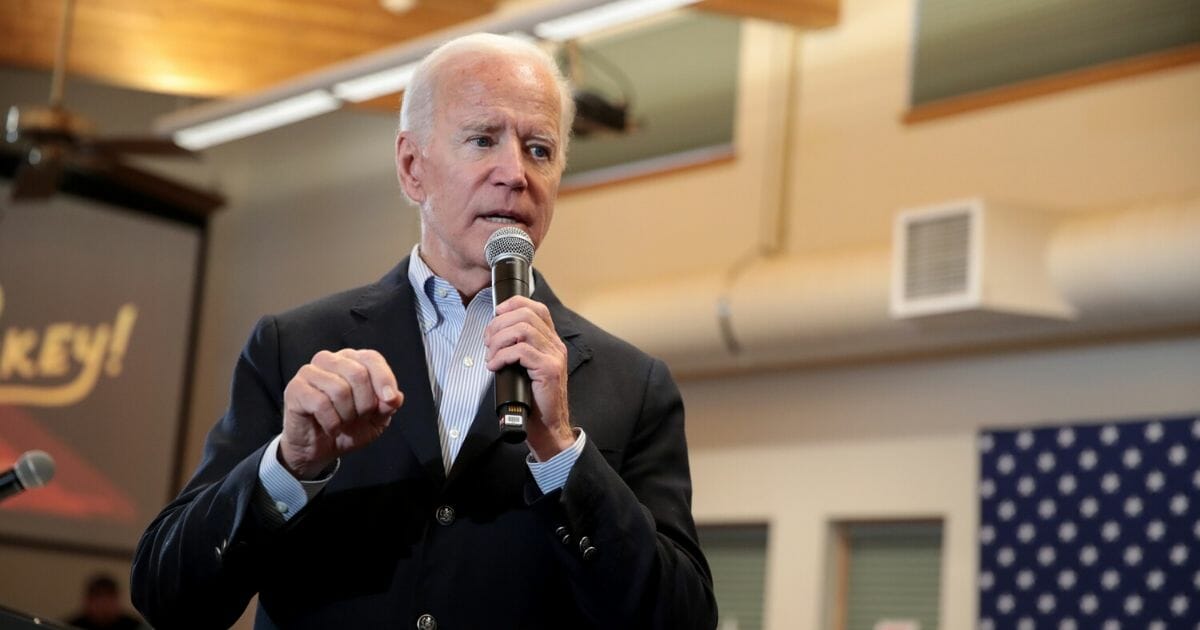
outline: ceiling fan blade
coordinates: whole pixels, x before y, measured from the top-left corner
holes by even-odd
[[[176,209],[195,216],[203,217],[226,202],[224,197],[217,193],[170,180],[149,172],[97,154],[80,154],[73,159],[73,170],[80,176],[90,180],[93,188],[105,187],[116,202],[138,207],[153,206]]]
[[[197,154],[176,144],[170,139],[147,137],[105,137],[86,140],[82,143],[86,148],[112,155],[126,154],[135,155],[155,155],[189,157],[196,158]]]
[[[17,169],[10,193],[11,199],[15,201],[45,199],[53,195],[63,175],[65,152],[63,147],[51,144],[32,147],[24,160]]]

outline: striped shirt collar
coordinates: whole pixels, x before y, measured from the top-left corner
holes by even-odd
[[[448,281],[435,274],[421,258],[418,244],[412,248],[408,270],[408,278],[416,296],[418,305],[418,312],[422,332],[427,333],[444,322],[444,308],[463,308],[459,293]],[[483,288],[475,299],[492,299],[492,287]],[[529,279],[531,293],[537,289],[532,272]]]

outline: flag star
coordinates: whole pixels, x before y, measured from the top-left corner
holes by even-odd
[[[1054,454],[1048,451],[1040,453],[1037,460],[1037,466],[1040,471],[1047,473],[1054,469],[1056,462]]]
[[[1010,547],[1002,547],[997,553],[996,560],[997,558],[997,563],[1004,567],[1010,566],[1015,561],[1015,551]]]
[[[994,526],[986,525],[981,528],[979,535],[980,540],[984,545],[991,544],[995,539],[996,534]]]
[[[1151,591],[1157,591],[1165,584],[1165,576],[1164,572],[1158,569],[1155,569],[1148,572],[1146,576],[1146,582],[1147,588]]]
[[[1038,549],[1037,560],[1042,566],[1048,566],[1056,561],[1056,552],[1054,547],[1050,546],[1044,546]]]
[[[1176,494],[1171,499],[1169,508],[1172,513],[1178,516],[1185,514],[1189,506],[1189,500],[1187,496],[1182,494]]]
[[[1119,622],[1115,619],[1109,619],[1105,621],[1102,627],[1102,630],[1120,630],[1121,627]]]
[[[1198,419],[1192,422],[1192,434],[1196,439],[1200,439],[1200,419]]]
[[[1200,490],[1200,469],[1197,469],[1193,474],[1192,480],[1193,486]]]
[[[1081,611],[1085,614],[1090,615],[1094,613],[1098,607],[1098,599],[1093,593],[1088,593],[1080,598],[1079,606]]]
[[[1077,535],[1078,531],[1077,527],[1072,521],[1066,521],[1061,523],[1058,530],[1059,539],[1067,543],[1073,541]]]
[[[1096,547],[1092,545],[1087,545],[1080,549],[1079,555],[1081,563],[1085,566],[1091,566],[1098,560],[1098,551]]]
[[[1108,569],[1102,573],[1100,584],[1103,588],[1110,591],[1115,589],[1120,583],[1120,574],[1114,569]]]
[[[1115,521],[1107,521],[1102,525],[1101,534],[1105,541],[1112,542],[1116,540],[1120,535],[1121,529],[1119,524]]]
[[[1076,584],[1077,580],[1076,574],[1073,570],[1065,569],[1058,574],[1058,584],[1061,590],[1069,590]]]
[[[1185,463],[1187,459],[1187,449],[1181,444],[1177,444],[1168,449],[1168,460],[1172,465],[1179,466]]]
[[[1143,553],[1140,547],[1141,546],[1133,545],[1126,548],[1124,552],[1124,560],[1127,565],[1134,566],[1138,565],[1143,560]]]
[[[1133,469],[1138,467],[1142,460],[1141,450],[1131,447],[1124,451],[1122,458],[1122,461],[1126,468]]]
[[[1024,590],[1029,590],[1034,584],[1036,580],[1033,571],[1026,569],[1018,572],[1016,579],[1016,583],[1019,589]]]
[[[1080,513],[1086,518],[1090,518],[1096,515],[1099,509],[1098,502],[1095,498],[1090,496],[1083,499],[1080,503]]]
[[[1115,473],[1107,473],[1102,477],[1101,484],[1102,490],[1106,493],[1111,494],[1117,491],[1120,487],[1120,477]]]
[[[1017,536],[1019,541],[1023,543],[1030,543],[1036,535],[1036,530],[1033,524],[1027,522],[1020,525],[1017,530]]]
[[[1064,495],[1069,495],[1073,493],[1077,487],[1077,482],[1075,476],[1067,473],[1059,478],[1058,485],[1059,492]]]
[[[1187,612],[1189,606],[1188,597],[1181,595],[1175,595],[1170,602],[1170,608],[1172,613],[1176,616],[1181,616]]]
[[[994,439],[991,433],[982,433],[977,440],[977,446],[980,452],[985,453],[989,453],[994,447]]]
[[[994,623],[991,618],[986,617],[981,619],[978,626],[979,630],[994,630]]]
[[[1197,571],[1193,577],[1193,583],[1197,590],[1200,590],[1200,571]]]
[[[1159,422],[1152,422],[1147,425],[1144,431],[1144,436],[1147,442],[1154,443],[1159,441],[1163,437],[1164,433],[1163,425]]]
[[[1032,476],[1023,476],[1018,480],[1017,489],[1018,492],[1021,496],[1028,497],[1036,491],[1036,483]]]
[[[984,499],[989,499],[995,495],[996,487],[994,480],[985,477],[980,483],[980,494]]]
[[[1011,612],[1015,605],[1014,597],[1008,593],[1000,594],[997,599],[996,606],[997,610],[1004,614]]]
[[[1147,630],[1166,630],[1166,626],[1164,621],[1159,620],[1154,620],[1147,626]]]
[[[1036,626],[1032,618],[1028,617],[1022,617],[1018,622],[1016,630],[1035,630]]]
[[[1153,469],[1146,477],[1146,481],[1145,483],[1148,490],[1153,493],[1161,490],[1165,483],[1165,478],[1162,472]]]
[[[1006,475],[1012,472],[1015,467],[1015,461],[1012,455],[1007,453],[1003,453],[997,459],[996,468],[999,473],[1003,475]]]
[[[1061,619],[1058,625],[1058,630],[1077,630],[1077,625],[1074,619],[1069,617]]]
[[[1193,530],[1193,532],[1196,538],[1200,539],[1200,520],[1198,520],[1195,524]]]
[[[982,590],[986,591],[991,590],[995,582],[993,573],[989,571],[982,571],[979,576],[979,585]]]
[[[1033,432],[1029,430],[1023,430],[1018,433],[1016,440],[1016,444],[1020,450],[1027,450],[1033,446],[1035,440]]]
[[[1093,449],[1085,449],[1080,452],[1078,462],[1080,467],[1085,470],[1090,470],[1095,467],[1098,461],[1098,455]]]
[[[1166,527],[1164,522],[1156,519],[1149,522],[1146,528],[1146,536],[1150,541],[1155,542],[1163,538],[1166,532]]]
[[[1126,498],[1124,505],[1124,511],[1129,517],[1134,518],[1141,514],[1143,507],[1143,503],[1139,496],[1131,496]]]
[[[1074,444],[1075,440],[1075,433],[1072,428],[1066,427],[1059,430],[1057,434],[1057,441],[1060,447],[1067,448]],[[1200,438],[1200,432],[1194,430],[1194,433],[1197,433],[1197,437]],[[1198,421],[1196,426],[1200,426],[1200,421]]]
[[[1038,512],[1039,516],[1044,519],[1051,519],[1056,513],[1057,507],[1055,502],[1051,499],[1044,499],[1038,503]]]
[[[1169,554],[1170,561],[1177,566],[1183,565],[1187,561],[1189,554],[1188,547],[1182,544],[1177,544],[1172,547]]]
[[[1100,434],[1100,438],[1103,443],[1110,446],[1119,440],[1119,432],[1116,426],[1110,425],[1103,427]]]
[[[1143,601],[1141,597],[1137,595],[1130,595],[1125,599],[1124,606],[1125,613],[1130,616],[1135,616],[1139,614],[1143,607]]]

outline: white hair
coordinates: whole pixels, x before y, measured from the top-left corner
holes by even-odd
[[[404,93],[400,114],[400,132],[411,131],[422,148],[428,143],[434,124],[435,95],[440,73],[451,62],[476,55],[489,55],[529,61],[546,70],[554,78],[560,97],[560,159],[565,162],[575,110],[571,87],[551,55],[535,44],[523,39],[489,33],[474,33],[449,40],[427,55],[418,66]]]

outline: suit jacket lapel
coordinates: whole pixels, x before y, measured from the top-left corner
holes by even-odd
[[[415,297],[408,279],[408,257],[368,290],[352,309],[360,324],[343,334],[348,346],[354,348],[373,348],[380,352],[394,372],[399,387],[405,398],[403,405],[393,418],[391,425],[380,438],[381,446],[388,449],[402,448],[396,442],[405,441],[424,469],[439,487],[445,479],[436,414],[425,356],[424,344],[419,327]]]

